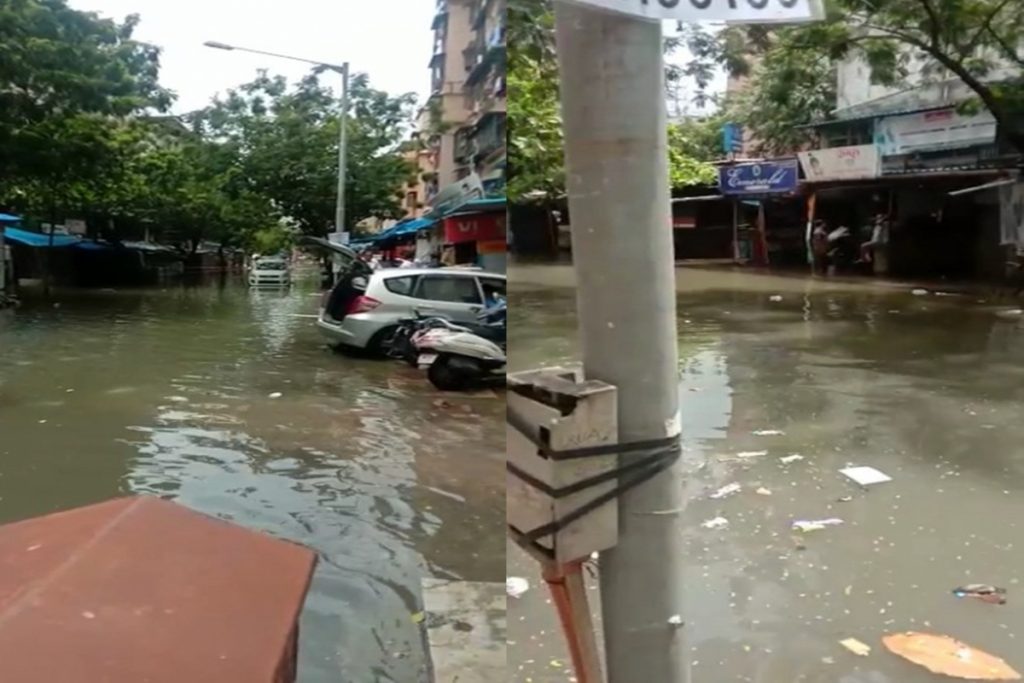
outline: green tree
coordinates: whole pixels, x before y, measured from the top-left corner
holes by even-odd
[[[553,10],[550,0],[511,0],[508,9],[509,33],[508,103],[509,137],[508,146],[509,194],[515,202],[536,194],[549,199],[565,193],[564,154],[559,94]],[[707,145],[709,127],[703,121],[689,121],[669,126],[670,181],[674,187],[715,182],[715,169],[705,162],[718,158],[718,143]],[[666,78],[670,83],[696,75],[670,65],[666,70]],[[665,41],[665,52],[671,52],[681,45],[679,38],[673,37]]]
[[[831,70],[837,61],[854,55],[869,64],[873,82],[892,86],[905,84],[912,68],[932,82],[959,79],[975,96],[963,106],[979,105],[990,110],[1007,142],[1024,153],[1024,78],[1024,51],[1019,37],[1024,33],[1024,15],[1017,0],[827,0],[825,20],[796,28],[751,27],[727,29],[710,40],[696,41],[696,62],[725,64],[733,73],[743,74],[761,59],[748,99],[737,106],[746,113],[759,136],[768,139],[774,134],[785,133],[786,126],[814,121],[836,105],[826,84],[835,80]],[[775,115],[762,105],[781,104]]]
[[[330,90],[321,85],[315,73],[304,79],[291,91],[283,78],[261,74],[257,79],[230,92],[227,97],[194,116],[196,129],[209,139],[217,140],[237,153],[243,174],[252,189],[271,199],[284,215],[296,221],[303,233],[324,235],[333,221],[335,209],[340,106]],[[351,107],[348,123],[348,157],[346,199],[347,230],[366,217],[401,218],[399,190],[415,169],[398,154],[415,99],[410,93],[395,97],[370,87],[367,76],[360,74],[352,78],[350,95]]]

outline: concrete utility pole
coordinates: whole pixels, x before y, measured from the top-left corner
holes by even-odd
[[[619,442],[654,439],[679,434],[679,397],[675,281],[671,226],[661,22],[643,20],[560,1],[555,3],[570,213],[585,377],[605,381],[619,388]],[[679,463],[624,495],[620,501],[620,537],[617,547],[600,555],[600,581],[608,677],[608,683],[686,683],[690,678],[683,628],[672,627],[670,617],[683,616],[682,477]]]

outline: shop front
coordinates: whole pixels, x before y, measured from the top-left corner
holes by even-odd
[[[474,264],[490,272],[505,273],[507,266],[507,218],[503,205],[500,210],[458,212],[443,219],[445,254],[443,258],[450,265],[461,264]]]
[[[732,254],[734,260],[760,266],[785,265],[790,261],[800,260],[803,205],[803,198],[799,193],[799,167],[796,157],[755,162],[731,163],[719,167],[719,191],[730,200],[732,211]]]

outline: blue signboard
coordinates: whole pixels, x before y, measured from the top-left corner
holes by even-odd
[[[739,124],[733,123],[726,123],[723,127],[722,133],[723,137],[723,151],[727,154],[737,153],[743,150],[743,129]]]
[[[725,195],[752,195],[790,193],[797,189],[798,177],[798,161],[794,159],[783,161],[772,161],[726,165],[719,168],[719,191]]]

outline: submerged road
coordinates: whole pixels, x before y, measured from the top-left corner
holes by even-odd
[[[321,559],[301,623],[300,683],[377,682],[411,683],[425,680],[425,644],[413,615],[420,610],[420,579],[427,576],[472,581],[500,581],[504,573],[503,399],[495,395],[441,398],[416,371],[398,364],[342,356],[326,350],[312,323],[318,300],[311,284],[283,292],[251,292],[240,284],[231,282],[198,287],[126,291],[64,292],[47,302],[30,299],[17,311],[0,311],[0,523],[16,520],[131,493],[160,495],[216,516],[311,546]]]
[[[678,314],[687,519],[685,582],[693,683],[736,681],[763,683],[929,683],[939,677],[886,652],[880,638],[907,629],[946,634],[1002,657],[1019,670],[1024,669],[1024,545],[1021,541],[1024,507],[1024,319],[1004,311],[1019,304],[989,292],[912,294],[911,288],[885,283],[852,283],[695,269],[678,269]],[[517,369],[576,360],[578,350],[571,269],[530,265],[511,270],[511,361]],[[521,598],[509,600],[511,682],[538,683],[573,681],[554,612],[532,562],[509,544],[509,574],[528,578],[532,588]],[[1008,589],[1009,603],[1001,606],[953,596],[952,588],[968,583],[990,583]],[[874,466],[893,480],[861,489],[838,473],[848,465]],[[843,523],[806,534],[791,530],[792,521],[836,518]],[[871,655],[858,658],[837,642],[851,636],[871,646]],[[742,490],[721,499],[710,495],[733,482]],[[723,528],[701,528],[702,522],[719,517],[729,522]]]

